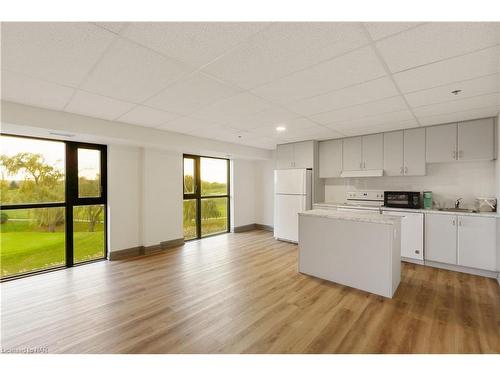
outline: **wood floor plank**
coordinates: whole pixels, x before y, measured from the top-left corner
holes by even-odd
[[[47,347],[50,353],[500,353],[500,288],[495,280],[407,263],[403,263],[401,283],[393,300],[297,273],[298,249],[296,245],[275,240],[269,232],[258,230],[234,234],[229,234],[191,242],[166,252],[122,261],[102,262],[7,282],[1,284],[1,348]]]

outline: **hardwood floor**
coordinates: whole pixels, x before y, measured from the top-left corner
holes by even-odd
[[[401,285],[392,300],[300,274],[297,270],[297,246],[274,240],[269,232],[254,231],[207,238],[164,253],[124,261],[102,262],[13,281],[1,283],[1,341],[3,349],[34,347],[46,347],[49,353],[500,353],[500,288],[495,280],[443,270],[403,263]]]

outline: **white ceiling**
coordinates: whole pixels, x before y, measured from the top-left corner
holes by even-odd
[[[187,23],[124,23],[3,23],[1,47],[2,59],[2,99],[9,101],[52,109],[270,149],[278,143],[311,139],[325,139],[434,124],[496,115],[500,109],[500,23]],[[278,133],[275,127],[284,124],[288,130]],[[457,97],[450,92],[458,89],[463,90]]]

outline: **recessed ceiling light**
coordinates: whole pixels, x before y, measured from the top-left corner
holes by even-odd
[[[461,93],[462,90],[455,90],[451,92],[452,94],[457,95],[460,93]]]
[[[276,129],[277,130],[275,131],[282,132],[286,130],[286,126],[277,126]]]

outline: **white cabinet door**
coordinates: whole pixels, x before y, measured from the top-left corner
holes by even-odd
[[[314,160],[314,141],[307,141],[301,142],[293,143],[293,168],[313,168]]]
[[[384,170],[384,174],[388,176],[399,176],[403,175],[403,131],[397,131],[393,132],[384,133],[384,164],[383,168]]]
[[[424,239],[424,215],[420,213],[403,212],[393,211],[383,211],[383,215],[392,215],[401,217],[401,256],[406,258],[415,259],[420,261],[424,259],[423,243]]]
[[[458,160],[470,161],[477,160],[494,160],[494,123],[492,118],[463,122],[458,124]]]
[[[427,260],[451,264],[457,264],[457,218],[455,215],[425,214],[425,259]]]
[[[363,169],[370,170],[383,169],[383,134],[376,134],[372,135],[362,136],[362,153]]]
[[[361,137],[344,138],[343,141],[342,150],[343,170],[347,171],[358,170],[362,170],[362,144]]]
[[[326,178],[339,177],[341,173],[342,169],[342,140],[338,139],[331,140],[319,142],[319,178]]]
[[[457,136],[457,124],[447,124],[445,125],[433,126],[426,128],[426,161],[430,163],[437,162],[450,162],[456,160]]]
[[[294,149],[293,144],[283,144],[277,146],[276,157],[276,169],[284,169],[293,168],[293,153]]]
[[[426,146],[425,129],[423,128],[404,130],[404,174],[408,176],[422,176],[426,174],[426,159],[425,150]]]
[[[462,216],[458,216],[458,264],[464,266],[480,269],[495,271],[496,269],[496,218]]]

